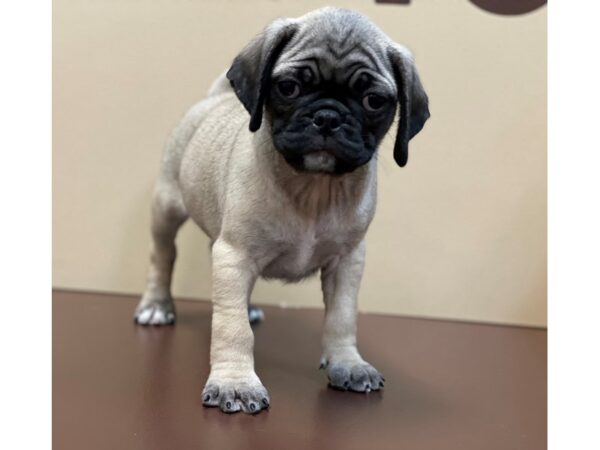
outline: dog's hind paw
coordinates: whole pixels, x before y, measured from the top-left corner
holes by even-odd
[[[170,302],[154,302],[144,305],[140,305],[137,309],[134,315],[134,320],[137,324],[144,325],[169,325],[174,324],[176,316],[175,315],[175,310],[172,301]]]
[[[253,305],[249,305],[248,308],[248,314],[249,322],[252,324],[258,323],[263,321],[265,317],[263,310],[258,307]]]

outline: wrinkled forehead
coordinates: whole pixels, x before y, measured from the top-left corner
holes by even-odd
[[[319,33],[311,32],[297,33],[281,54],[273,71],[273,76],[280,76],[303,67],[309,67],[317,77],[317,81],[332,81],[343,84],[365,72],[394,92],[396,88],[390,64],[385,49],[385,45],[374,36],[370,36],[372,42],[369,42],[369,36],[355,30],[349,30],[344,33]]]

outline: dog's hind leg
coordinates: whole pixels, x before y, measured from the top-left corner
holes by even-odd
[[[138,324],[147,325],[165,325],[175,323],[175,309],[170,290],[172,273],[176,256],[175,238],[178,230],[188,217],[177,184],[161,179],[157,184],[153,194],[151,225],[152,242],[150,264],[145,292],[135,312],[134,319]]]

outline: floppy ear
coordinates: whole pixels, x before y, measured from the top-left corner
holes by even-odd
[[[408,143],[414,136],[420,132],[430,115],[428,104],[428,97],[422,85],[411,54],[401,46],[396,45],[389,50],[389,57],[391,62],[398,91],[399,113],[400,114],[396,139],[394,149],[394,159],[400,167],[404,167],[408,159]]]
[[[279,19],[272,23],[258,36],[251,41],[236,57],[226,75],[237,96],[251,116],[249,128],[252,132],[257,131],[261,126],[264,102],[270,85],[271,73],[280,54],[287,43],[291,40],[297,29],[297,25],[289,19]]]

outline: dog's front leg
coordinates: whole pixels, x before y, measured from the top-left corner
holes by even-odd
[[[321,361],[321,367],[326,369],[330,384],[333,388],[363,392],[380,389],[383,385],[383,376],[372,366],[363,360],[358,351],[356,343],[357,297],[364,267],[365,249],[364,239],[353,251],[336,259],[323,268],[321,274],[323,292],[326,311],[323,338],[323,355]]]
[[[211,347],[211,371],[202,395],[204,406],[219,406],[222,411],[230,413],[242,410],[248,413],[255,413],[269,406],[268,394],[254,370],[253,346],[254,338],[249,322],[247,306],[249,297],[257,276],[257,271],[244,252],[219,239],[212,246],[213,268],[213,305]]]

